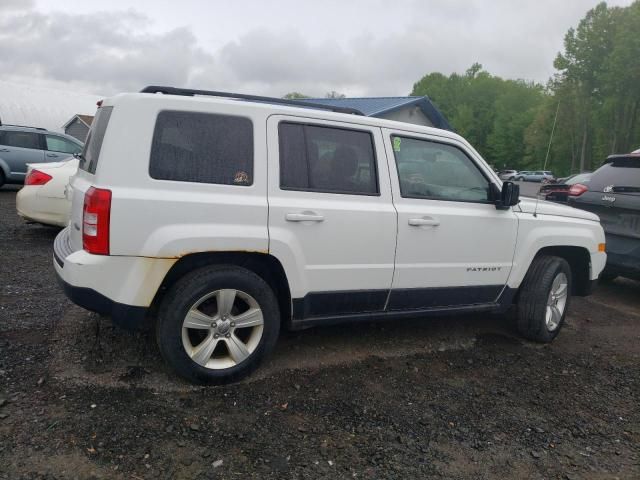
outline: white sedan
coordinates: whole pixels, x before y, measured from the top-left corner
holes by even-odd
[[[28,165],[24,186],[17,194],[16,205],[18,214],[29,221],[63,227],[68,226],[71,203],[66,197],[66,190],[70,177],[76,173],[79,163],[78,159],[71,157],[61,162],[33,164]]]

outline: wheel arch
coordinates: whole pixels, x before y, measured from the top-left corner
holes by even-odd
[[[151,304],[151,309],[156,310],[168,289],[179,279],[188,273],[202,267],[218,265],[233,265],[246,268],[262,278],[272,288],[277,299],[281,317],[287,327],[291,319],[291,295],[288,280],[282,265],[277,258],[269,254],[254,252],[200,252],[183,256],[178,261],[174,263],[165,276]]]
[[[572,277],[572,295],[583,296],[590,294],[591,284],[590,277],[591,261],[591,257],[587,248],[576,246],[548,246],[540,249],[536,254],[534,259],[543,255],[556,256],[565,259],[570,266]]]

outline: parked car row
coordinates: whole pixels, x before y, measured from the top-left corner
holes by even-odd
[[[153,318],[160,352],[178,374],[196,383],[223,383],[249,374],[273,348],[281,327],[295,329],[342,321],[475,311],[505,312],[515,302],[518,331],[531,340],[549,342],[560,332],[572,295],[587,295],[603,270],[608,277],[640,272],[640,154],[611,156],[597,172],[577,175],[541,186],[539,197],[556,203],[519,198],[519,187],[510,180],[550,182],[554,175],[548,171],[502,171],[498,176],[460,135],[430,128],[332,111],[260,101],[220,99],[218,93],[159,87],[150,87],[142,92],[106,99],[99,108],[82,153],[66,161],[28,165],[24,188],[18,193],[17,210],[26,219],[65,227],[55,239],[53,265],[69,298],[82,307],[110,316],[119,325],[136,329]],[[557,204],[568,202],[579,209]]]
[[[585,180],[571,185],[568,194],[568,202],[571,206],[596,213],[599,217],[607,238],[607,265],[603,274],[605,279],[612,279],[618,276],[640,279],[640,151],[629,154],[609,156],[602,166],[595,171]]]
[[[592,174],[589,171],[584,173],[576,174],[565,178],[559,179],[555,182],[543,184],[539,189],[538,198],[544,200],[553,201],[561,203],[567,203],[570,190],[573,185],[578,184],[584,185],[588,184]]]
[[[550,171],[526,171],[508,170],[504,170],[499,173],[500,180],[515,181],[541,182],[544,183],[551,182],[555,180],[554,174]]]
[[[0,130],[0,186],[6,183],[25,185],[18,193],[16,201],[18,214],[30,221],[64,227],[68,224],[70,203],[65,197],[65,191],[71,177],[77,170],[78,162],[73,156],[82,152],[83,144],[73,137],[39,128],[19,126],[1,125]]]
[[[0,186],[6,184],[22,184],[25,180],[28,164],[40,164],[48,162],[56,162],[82,152],[83,144],[73,137],[60,133],[53,132],[40,128],[0,125]]]

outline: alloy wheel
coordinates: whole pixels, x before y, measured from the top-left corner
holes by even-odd
[[[213,369],[222,369],[234,367],[249,358],[258,346],[262,337],[264,326],[264,320],[261,308],[252,296],[242,291],[233,289],[221,289],[210,293],[200,298],[188,311],[182,323],[182,343],[186,353],[193,361],[206,368]]]

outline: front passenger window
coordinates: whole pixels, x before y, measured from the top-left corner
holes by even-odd
[[[78,153],[82,150],[82,147],[72,142],[60,137],[52,135],[46,135],[46,143],[48,151],[73,154]]]
[[[419,198],[451,201],[488,202],[490,193],[488,181],[468,156],[461,150],[451,145],[430,141],[397,136],[392,136],[392,143],[398,172],[401,194],[404,198]]]

